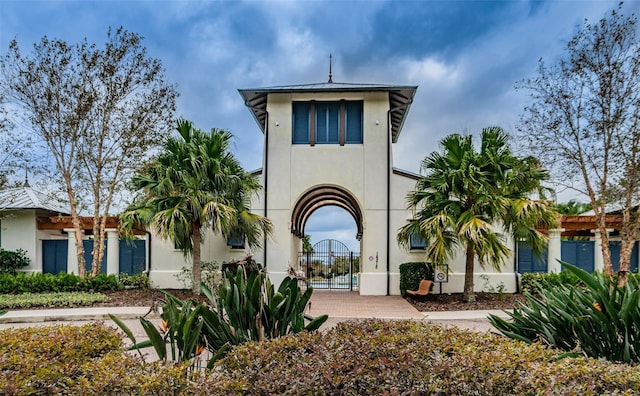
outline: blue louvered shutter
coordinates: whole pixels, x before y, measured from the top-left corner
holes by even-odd
[[[316,143],[321,144],[325,144],[330,143],[335,144],[339,143],[339,119],[340,109],[339,102],[316,102]]]
[[[293,144],[306,144],[310,143],[309,130],[309,122],[310,102],[293,102],[293,116],[292,139]]]
[[[346,120],[345,124],[346,128],[345,137],[345,143],[350,144],[363,144],[363,101],[346,101],[345,106]]]

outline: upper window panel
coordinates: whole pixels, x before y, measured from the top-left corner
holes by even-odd
[[[363,101],[343,101],[323,101],[293,102],[293,117],[292,140],[293,144],[341,144],[363,144]]]
[[[294,144],[310,144],[310,125],[309,121],[310,117],[310,102],[293,102],[293,128],[292,132]]]

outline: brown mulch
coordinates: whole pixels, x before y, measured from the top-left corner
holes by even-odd
[[[151,307],[155,303],[161,300],[165,300],[166,296],[158,289],[128,289],[112,292],[105,292],[109,300],[107,302],[95,303],[91,306],[147,306]],[[179,298],[183,301],[192,298],[197,301],[206,302],[209,300],[203,295],[194,296],[191,290],[177,289],[166,289],[165,291]]]
[[[519,293],[515,294],[507,293],[497,294],[499,293],[476,293],[476,302],[466,304],[463,300],[463,295],[461,294],[430,294],[426,296],[417,298],[409,297],[406,299],[417,309],[422,312],[435,311],[481,310],[499,310],[512,309],[518,305],[518,303],[526,301],[523,295]]]
[[[435,311],[469,310],[512,309],[520,302],[524,302],[525,300],[522,294],[515,294],[505,293],[501,294],[493,293],[476,293],[477,301],[473,303],[463,303],[462,294],[431,294],[425,297],[413,298],[410,297],[406,300],[416,307],[420,312]],[[147,306],[151,307],[154,303],[164,298],[164,294],[160,290],[154,289],[131,289],[104,293],[108,296],[109,301],[101,303],[96,303],[92,306]],[[168,292],[183,300],[193,298],[197,301],[207,302],[208,301],[204,295],[194,296],[190,290],[174,289],[169,289]]]

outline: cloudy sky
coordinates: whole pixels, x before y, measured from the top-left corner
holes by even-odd
[[[328,74],[328,55],[332,52],[334,82],[345,82],[419,85],[418,91],[398,143],[394,147],[394,166],[418,173],[420,160],[437,148],[437,142],[445,135],[455,132],[478,134],[482,127],[498,125],[510,131],[514,130],[527,99],[526,93],[514,91],[514,83],[526,77],[533,76],[539,59],[553,60],[563,52],[565,44],[585,18],[591,21],[599,20],[616,3],[604,1],[231,1],[156,1],[152,0],[126,1],[67,1],[0,0],[0,52],[4,54],[11,39],[16,38],[24,50],[45,35],[75,43],[86,37],[91,42],[104,43],[108,27],[121,27],[142,34],[150,54],[163,62],[169,81],[175,83],[180,93],[177,115],[192,120],[198,128],[207,130],[212,127],[230,129],[236,136],[236,152],[247,170],[261,168],[263,136],[236,89],[243,88],[325,82]],[[316,242],[328,235],[352,239],[356,232],[353,220],[338,210],[329,209],[312,217],[306,229]],[[640,2],[630,1],[624,7],[626,11],[639,13]]]

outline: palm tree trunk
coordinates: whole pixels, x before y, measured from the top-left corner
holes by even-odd
[[[198,295],[200,294],[201,274],[201,239],[200,228],[198,225],[194,225],[193,230],[193,266],[192,273],[193,277],[192,284],[192,290],[194,294]]]
[[[475,302],[476,298],[474,292],[474,250],[472,244],[469,242],[467,242],[466,255],[465,274],[465,278],[463,298],[463,302]]]

